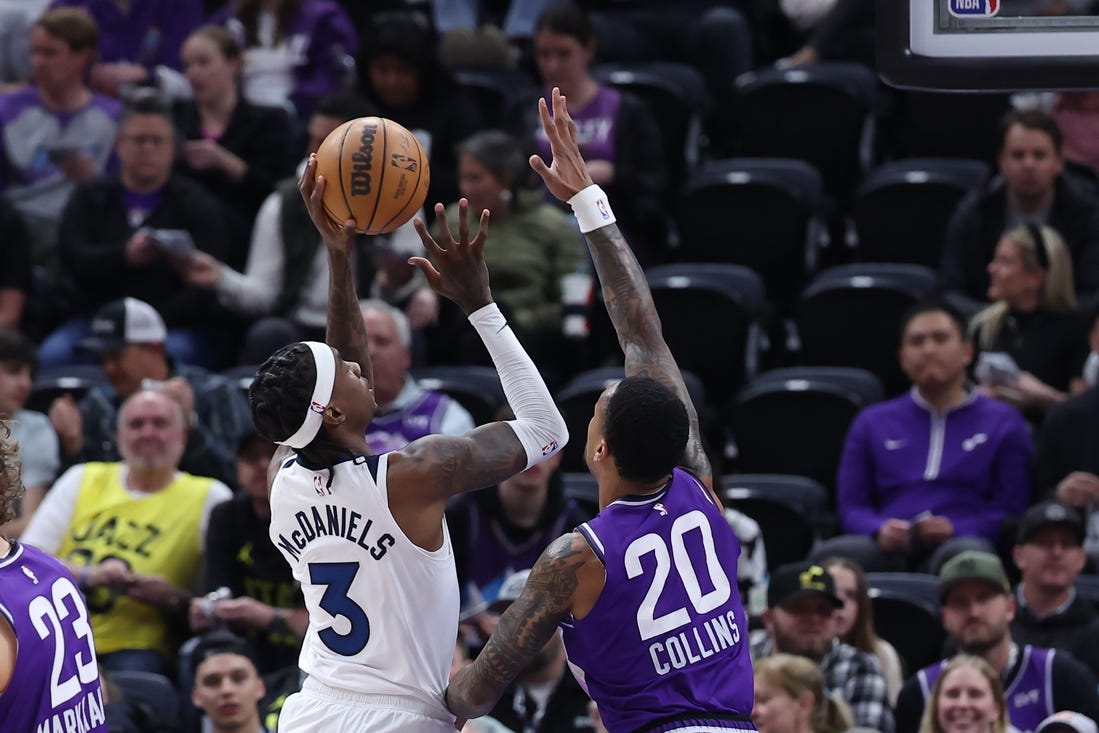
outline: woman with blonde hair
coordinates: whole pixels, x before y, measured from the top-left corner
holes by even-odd
[[[994,302],[973,317],[969,330],[982,354],[975,371],[982,388],[993,396],[1008,402],[1038,418],[1047,406],[1066,399],[1072,377],[1079,373],[1087,352],[1086,327],[1078,312],[1073,282],[1073,266],[1067,246],[1058,232],[1047,226],[1028,224],[1008,230],[1000,240],[988,268],[990,279],[988,298]]]
[[[878,659],[886,680],[890,703],[894,705],[903,682],[903,671],[898,653],[891,644],[878,636],[874,627],[873,612],[866,575],[858,563],[843,557],[829,557],[820,562],[833,578],[836,594],[844,604],[834,615],[837,622],[836,634],[841,641],[873,655]]]
[[[846,703],[825,692],[823,674],[818,665],[806,658],[788,654],[776,654],[754,661],[755,701],[751,717],[761,733],[842,733],[853,728],[853,717]]]
[[[1006,733],[1013,730],[1008,724],[1005,698],[1001,680],[991,666],[982,658],[965,654],[956,656],[945,664],[936,681],[922,718],[919,733]]]

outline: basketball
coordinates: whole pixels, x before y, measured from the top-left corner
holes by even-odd
[[[372,116],[354,119],[342,124],[330,133],[317,150],[316,176],[325,176],[326,184],[323,199],[325,211],[334,222],[340,224],[349,219],[354,219],[359,230],[367,234],[382,234],[391,232],[407,222],[424,204],[430,180],[430,174],[427,156],[416,137],[403,126],[391,120]]]

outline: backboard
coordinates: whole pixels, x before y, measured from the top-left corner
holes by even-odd
[[[967,92],[1054,89],[1099,89],[1099,16],[1092,0],[1065,0],[1071,15],[1040,15],[1053,4],[1052,0],[876,0],[878,70],[885,82],[900,88]]]

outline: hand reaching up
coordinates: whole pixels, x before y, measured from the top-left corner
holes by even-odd
[[[431,260],[424,257],[411,257],[407,262],[420,268],[432,289],[456,303],[466,315],[492,302],[488,272],[483,256],[490,215],[487,209],[481,211],[478,231],[471,241],[468,220],[468,201],[463,197],[459,202],[459,239],[455,241],[446,220],[445,207],[440,203],[436,204],[435,211],[441,245],[430,234],[421,218],[415,219],[414,226]]]
[[[561,201],[567,201],[579,191],[592,185],[593,181],[580,151],[576,138],[576,127],[567,110],[566,99],[555,86],[551,94],[553,109],[552,117],[543,97],[538,102],[541,122],[550,144],[552,161],[548,166],[539,155],[532,155],[529,161],[532,168],[542,179],[550,192]]]

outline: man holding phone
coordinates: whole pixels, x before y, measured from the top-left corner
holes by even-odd
[[[961,315],[943,303],[923,303],[914,307],[902,318],[899,360],[914,386],[908,394],[865,408],[854,420],[846,439],[837,478],[837,507],[846,535],[826,541],[813,552],[815,557],[837,555],[855,559],[868,571],[936,570],[952,556],[966,549],[994,550],[1005,518],[1021,514],[1029,503],[1031,483],[1030,466],[1033,450],[1027,424],[1014,408],[979,394],[968,381],[966,371],[974,356]]]
[[[62,217],[60,246],[62,269],[75,286],[76,295],[71,318],[45,340],[39,352],[43,368],[81,362],[82,356],[74,347],[89,334],[90,318],[97,308],[126,295],[148,303],[162,316],[169,330],[165,348],[179,362],[211,368],[220,367],[219,348],[225,337],[225,313],[204,289],[187,284],[178,272],[196,249],[223,260],[229,248],[228,232],[219,202],[197,184],[173,173],[176,139],[168,105],[152,89],[133,94],[123,110],[116,147],[121,166],[118,176],[105,177],[79,184]]]

